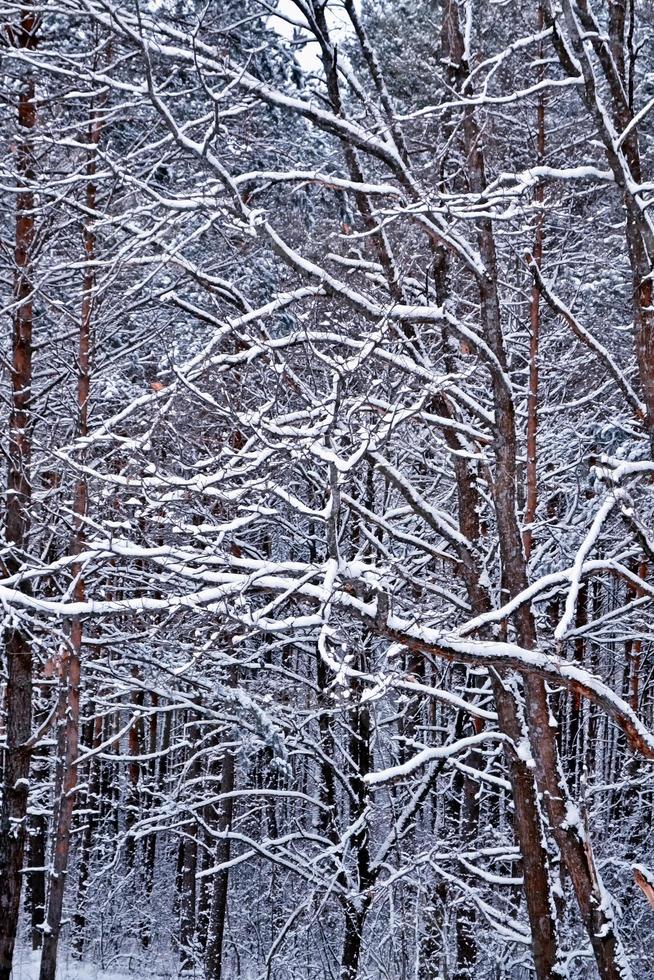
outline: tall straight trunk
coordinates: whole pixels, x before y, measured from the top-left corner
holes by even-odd
[[[503,748],[514,802],[514,828],[522,858],[524,891],[531,934],[534,964],[537,980],[554,980],[560,976],[554,902],[548,853],[544,840],[544,830],[533,773],[525,760],[513,747],[524,743],[526,731],[516,694],[497,671],[490,670],[490,678],[500,729],[511,738],[513,745]],[[480,499],[475,483],[468,478],[467,463],[460,457],[455,457],[460,528],[465,537],[474,544],[479,538]],[[473,615],[479,615],[491,609],[490,596],[480,584],[474,555],[461,552],[462,571]],[[448,434],[444,436],[454,450],[458,447],[456,436]],[[449,412],[444,398],[440,404],[441,414]],[[461,968],[470,964],[460,963]]]
[[[627,658],[628,686],[628,698],[630,706],[635,713],[639,712],[640,698],[642,643],[641,638],[636,638],[629,642]],[[638,574],[641,579],[645,580],[647,576],[648,564],[643,561],[638,564]],[[629,590],[630,594],[635,598],[643,594],[640,590],[634,587]]]
[[[30,911],[32,947],[34,951],[41,949],[43,941],[43,925],[46,917],[47,877],[46,863],[49,821],[45,806],[45,798],[50,792],[52,763],[50,746],[46,743],[35,747],[31,761],[31,774],[30,779],[32,799],[29,830],[29,849],[28,860],[29,868],[26,874],[26,906]],[[58,658],[53,654],[39,672],[47,683],[37,683],[34,691],[33,722],[37,731],[48,726],[49,701],[51,694],[49,678],[53,678]],[[48,471],[41,476],[45,492],[59,488],[61,475],[55,471]],[[53,537],[44,557],[47,564],[56,561],[62,554]],[[53,585],[43,583],[43,592],[47,595],[57,595]],[[41,697],[37,696],[40,688]]]
[[[82,623],[78,617],[71,621],[69,637],[63,650],[62,677],[64,712],[61,728],[60,755],[63,766],[61,796],[55,809],[54,848],[49,884],[46,928],[43,943],[39,980],[54,980],[69,859],[71,834],[77,786],[80,708],[80,679],[82,636]],[[78,381],[77,392],[78,434],[83,437],[88,434],[88,407],[90,388],[90,343],[95,279],[93,268],[95,253],[95,233],[88,223],[84,226],[83,239],[86,264],[84,276],[78,350]],[[85,476],[76,479],[74,492],[72,553],[79,556],[85,548],[85,523],[88,507],[88,491]],[[95,209],[95,147],[100,132],[94,120],[90,125],[86,191],[86,205],[90,214]],[[83,602],[86,596],[82,565],[76,561],[72,566],[74,602]]]
[[[96,756],[89,761],[88,779],[86,825],[83,832],[79,863],[76,901],[73,921],[74,927],[71,945],[73,954],[76,958],[81,959],[84,952],[86,920],[86,896],[90,878],[93,839],[98,822],[100,810],[101,762]],[[95,750],[102,742],[102,719],[100,715],[96,715],[91,724],[92,730],[87,742]]]
[[[540,290],[535,280],[531,288],[530,305],[530,326],[529,373],[527,403],[527,432],[526,503],[524,515],[524,523],[523,540],[526,560],[530,558],[533,540],[533,526],[538,500],[537,459],[537,446],[539,383],[540,312]],[[534,193],[534,201],[537,207],[533,254],[534,261],[540,270],[543,252],[544,198],[544,184],[537,183]],[[537,163],[543,163],[545,152],[545,103],[544,94],[540,92],[537,109],[537,144],[536,149]],[[542,5],[539,9],[538,29],[542,30],[544,21]],[[539,58],[543,57],[542,40],[539,46]],[[544,75],[544,68],[540,68],[539,81]]]
[[[361,906],[347,904],[345,916],[345,928],[341,964],[341,980],[357,980],[361,954],[363,931],[368,902]]]
[[[582,743],[583,739],[583,723],[584,705],[580,696],[576,691],[568,696],[557,696],[559,706],[566,706],[568,726],[567,751],[573,760],[575,785],[579,786],[582,774],[584,760]],[[586,626],[588,621],[588,604],[590,600],[588,586],[580,587],[575,622],[575,628],[580,629]],[[586,652],[586,639],[582,634],[575,638],[573,646],[575,660],[581,667],[585,666]],[[563,745],[560,738],[559,744]]]
[[[319,791],[321,801],[324,805],[319,814],[319,829],[335,844],[339,836],[336,825],[336,791],[333,765],[334,751],[334,737],[332,729],[331,707],[328,695],[328,677],[327,666],[318,652],[316,658],[316,677],[318,689],[317,697],[318,713],[317,719],[320,738]]]
[[[197,886],[198,830],[197,823],[194,819],[181,845],[180,898],[180,934],[179,943],[181,950],[181,970],[190,969],[196,964],[193,954],[197,916]],[[199,735],[197,725],[191,724],[188,731],[188,737],[191,747],[192,760],[188,769],[188,775],[191,780],[196,780],[200,774],[200,757],[197,750]]]
[[[560,976],[554,900],[549,859],[544,840],[544,829],[532,770],[514,748],[506,745],[504,751],[514,803],[514,830],[522,856],[524,891],[531,933],[534,964],[538,980],[553,980]],[[491,597],[479,579],[479,563],[476,550],[481,537],[480,518],[482,503],[476,481],[470,471],[470,463],[458,452],[463,448],[453,430],[445,428],[443,436],[452,453],[456,480],[460,530],[472,547],[458,549],[462,573],[473,616],[481,615],[491,609]],[[524,742],[526,733],[524,720],[514,691],[497,671],[491,670],[489,674],[500,727],[511,739],[514,747]],[[438,302],[442,304],[447,299],[447,257],[443,250],[438,250],[434,267]],[[434,406],[438,414],[448,418],[453,415],[447,398],[441,395],[436,398]],[[459,969],[469,968],[466,957],[459,956]],[[447,370],[456,370],[455,363],[447,363]]]
[[[159,740],[159,715],[156,709],[159,707],[159,695],[155,692],[151,692],[150,697],[152,712],[149,720],[148,753],[151,757],[148,766],[149,802],[148,806],[150,810],[155,805],[157,788],[157,777],[158,773],[156,756]],[[145,877],[145,887],[147,895],[150,896],[154,885],[157,845],[157,833],[152,833],[146,838],[145,845],[144,865]]]
[[[131,871],[134,867],[136,854],[136,840],[131,831],[141,815],[142,793],[142,765],[140,758],[145,752],[142,712],[144,704],[144,690],[138,685],[134,691],[133,700],[136,710],[136,717],[129,729],[127,738],[128,742],[127,785],[125,811],[126,843],[125,850],[127,866]],[[132,676],[137,680],[141,680],[139,668],[135,666],[132,670]]]
[[[352,696],[357,702],[350,716],[349,754],[353,765],[353,772],[350,780],[353,801],[351,806],[350,821],[358,828],[350,839],[352,851],[356,856],[358,893],[353,901],[347,900],[345,911],[345,931],[341,959],[341,980],[357,980],[366,915],[370,906],[370,890],[377,876],[371,871],[368,831],[365,818],[368,805],[368,789],[364,778],[371,772],[371,744],[370,715],[367,703],[361,701],[363,691],[360,680],[352,684]],[[362,663],[359,668],[365,671],[366,665]]]
[[[223,964],[223,947],[226,922],[229,879],[229,868],[223,867],[215,874],[209,916],[207,941],[205,951],[205,970],[206,980],[221,980]],[[235,787],[235,759],[233,751],[227,750],[223,758],[220,788],[221,800],[217,831],[223,836],[219,838],[215,852],[216,865],[224,865],[229,862],[231,853],[231,841],[229,834],[233,819],[234,799],[232,795]],[[230,687],[236,687],[238,680],[237,670],[233,666],[230,670],[228,681]]]
[[[602,980],[622,980],[630,974],[610,907],[603,899],[603,890],[585,828],[573,816],[578,812],[571,805],[565,780],[560,765],[555,731],[550,724],[551,713],[545,682],[533,674],[524,678],[526,697],[526,716],[537,781],[561,855],[571,880],[583,923],[587,930]],[[479,222],[477,240],[485,272],[478,277],[481,320],[485,338],[499,366],[490,365],[495,417],[495,474],[493,492],[502,567],[502,587],[506,600],[524,590],[528,585],[527,566],[517,514],[517,443],[515,410],[510,389],[506,382],[508,366],[502,328],[498,290],[497,262],[492,221],[483,217]],[[480,132],[473,107],[464,109],[463,131],[470,186],[473,193],[482,194],[486,186],[484,157]],[[443,26],[444,42],[461,84],[469,77],[457,7],[453,0],[448,5]],[[535,649],[537,640],[535,622],[530,606],[525,604],[517,611],[516,622],[518,641],[528,649]]]
[[[197,829],[194,825],[188,832],[181,847],[180,900],[180,940],[181,956],[180,967],[182,971],[192,969],[195,964],[195,958],[193,954],[196,926],[197,912],[197,858],[198,854]]]
[[[456,772],[452,782],[452,814],[456,821],[455,832],[462,847],[472,849],[478,833],[480,806],[479,782],[467,774]],[[477,940],[476,909],[473,903],[464,902],[455,912],[456,960],[452,970],[453,980],[466,980],[474,973],[478,950]],[[465,761],[468,767],[479,771],[483,770],[484,760],[480,752],[471,750]],[[465,712],[459,711],[454,726],[454,739],[464,738]],[[464,689],[479,687],[481,678],[466,668]]]
[[[31,185],[34,178],[33,159],[33,138],[37,119],[34,78],[31,73],[24,78],[19,95],[16,171],[19,189],[16,202],[15,261],[13,296],[15,307],[12,328],[11,404],[9,422],[6,513],[4,533],[8,551],[4,569],[9,576],[19,572],[29,539],[31,498],[31,431],[33,299],[33,257],[35,238],[35,200]],[[18,925],[25,846],[31,752],[32,708],[32,650],[29,634],[15,622],[4,631],[4,643],[7,667],[6,708],[6,745],[3,762],[3,791],[0,815],[0,980],[8,980],[11,971]],[[32,7],[24,7],[13,40],[17,47],[30,50],[35,48],[37,39],[37,16]],[[21,584],[17,587],[26,590],[28,585]]]
[[[205,966],[206,980],[221,980],[223,968],[223,946],[227,912],[227,902],[229,879],[229,869],[222,868],[215,874],[209,920],[207,944],[205,954]],[[233,820],[233,796],[221,800],[221,809],[217,830],[225,836],[218,840],[215,855],[216,864],[222,865],[229,861],[231,852],[231,841],[228,835]],[[233,793],[234,788],[235,765],[233,752],[227,750],[223,759],[220,789],[221,795]]]
[[[29,837],[27,885],[26,903],[29,902],[31,925],[31,938],[33,950],[41,949],[43,937],[42,925],[45,917],[46,887],[45,869],[46,861],[46,844],[48,824],[46,815],[41,812],[32,816]]]

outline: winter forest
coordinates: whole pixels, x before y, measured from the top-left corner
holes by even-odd
[[[0,509],[0,980],[172,980],[654,980],[654,2],[638,0],[0,0],[0,429],[2,505]]]

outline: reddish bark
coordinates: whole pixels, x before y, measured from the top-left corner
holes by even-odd
[[[550,723],[550,707],[544,680],[529,673],[525,678],[526,716],[537,781],[561,855],[571,880],[583,922],[587,930],[602,980],[618,980],[625,977],[625,958],[611,913],[602,899],[601,888],[590,845],[582,827],[569,820],[570,811],[568,793],[560,766],[555,730]],[[497,362],[489,364],[495,411],[495,468],[493,493],[502,567],[502,587],[507,598],[522,592],[528,585],[527,566],[517,514],[517,456],[516,415],[510,387],[506,383],[508,368],[501,319],[496,255],[492,221],[483,217],[479,223],[477,241],[485,272],[478,277],[481,320],[485,338]],[[470,187],[474,193],[482,194],[486,186],[483,146],[473,106],[464,108],[464,142],[467,156]],[[469,75],[456,3],[450,2],[444,18],[443,29],[446,48],[461,82]],[[525,604],[516,612],[515,625],[520,643],[527,649],[535,649],[537,640],[535,621],[530,607]]]
[[[535,518],[538,499],[537,457],[538,401],[540,329],[540,291],[536,280],[531,287],[530,308],[529,374],[527,404],[527,435],[526,504],[524,514],[523,543],[527,562],[530,558],[533,539],[533,523]],[[534,201],[537,207],[533,257],[534,264],[540,269],[543,251],[544,197],[544,184],[538,183],[534,191]],[[537,116],[537,162],[541,163],[544,159],[545,149],[545,101],[542,93],[538,99]],[[539,9],[538,28],[542,30],[544,18],[542,8]],[[542,41],[538,49],[542,59]],[[544,69],[540,70],[540,76],[544,76]]]
[[[642,642],[639,637],[630,642],[628,650],[628,660],[627,664],[628,674],[628,698],[631,709],[634,713],[638,712],[640,701],[640,682],[642,647]],[[641,562],[638,567],[638,574],[641,579],[646,580],[648,567],[647,562]],[[634,586],[630,590],[634,598],[641,594]]]
[[[57,955],[69,858],[71,835],[78,777],[77,761],[79,738],[81,651],[83,634],[81,620],[75,617],[71,624],[62,662],[62,698],[58,750],[63,767],[60,798],[55,806],[54,831],[55,842],[49,885],[46,931],[44,935],[39,980],[55,980]],[[88,408],[90,389],[90,354],[94,283],[93,261],[95,256],[95,235],[91,225],[85,224],[83,234],[84,250],[87,263],[84,275],[78,351],[77,428],[80,437],[88,434]],[[86,479],[81,476],[76,480],[73,503],[73,533],[71,545],[72,555],[79,555],[85,547],[85,523],[88,507],[88,493]],[[89,214],[95,209],[95,146],[99,138],[99,127],[92,122],[89,134],[90,149],[87,165],[86,204]],[[82,564],[75,562],[72,566],[74,601],[84,601],[85,593]]]
[[[31,430],[33,299],[33,255],[36,229],[35,202],[32,186],[34,176],[32,147],[37,115],[34,77],[28,73],[21,87],[18,104],[18,140],[16,165],[19,190],[16,199],[15,264],[13,291],[12,360],[5,537],[9,550],[5,563],[6,574],[18,574],[29,541],[31,496]],[[32,650],[29,634],[15,621],[4,633],[4,642],[7,665],[6,711],[7,723],[3,771],[3,793],[0,817],[0,980],[8,980],[12,965],[19,915],[26,834],[26,817],[30,775],[32,715]],[[19,28],[10,34],[13,44],[22,49],[34,49],[37,42],[37,15],[30,6],[22,10]],[[22,582],[18,587],[26,591],[28,586]]]

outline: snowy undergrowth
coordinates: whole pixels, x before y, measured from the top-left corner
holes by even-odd
[[[135,957],[121,957],[121,962],[113,965],[107,969],[102,969],[98,964],[83,962],[73,959],[66,950],[58,957],[57,980],[133,980],[137,977],[141,980],[170,980],[178,975],[178,971],[170,964],[163,964],[164,957],[153,954],[151,968],[144,968],[142,960]],[[40,953],[29,950],[18,950],[15,957],[11,980],[38,980],[40,963]]]

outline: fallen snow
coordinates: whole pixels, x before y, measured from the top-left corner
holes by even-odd
[[[122,957],[122,963],[115,969],[103,970],[96,964],[75,961],[69,954],[61,953],[58,959],[56,980],[136,980],[171,980],[178,975],[178,971],[172,965],[166,970],[160,960],[147,974],[143,973],[141,963],[132,957],[132,969],[129,973],[129,957]],[[29,950],[16,950],[11,980],[38,980],[40,963],[40,953]],[[156,960],[156,954],[151,959]]]

